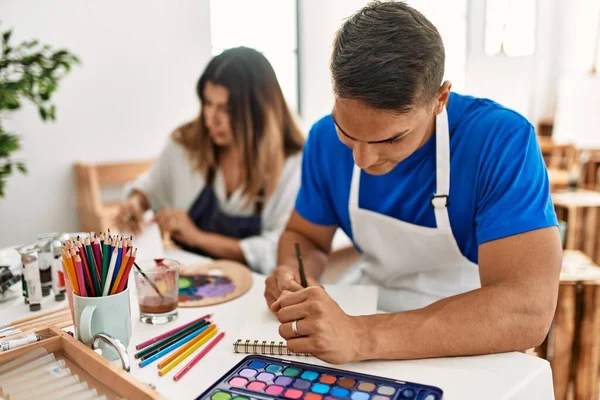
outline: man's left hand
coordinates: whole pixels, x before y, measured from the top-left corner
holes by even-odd
[[[276,302],[272,303],[271,310],[275,312],[280,323],[279,332],[282,337],[287,340],[287,346],[290,351],[298,353],[308,353],[324,361],[334,364],[341,364],[360,360],[358,349],[360,342],[360,336],[366,327],[359,326],[358,318],[346,314],[340,307],[325,291],[322,287],[313,286],[294,292],[283,291]],[[297,321],[296,326],[299,336],[294,333],[292,326],[293,321]]]

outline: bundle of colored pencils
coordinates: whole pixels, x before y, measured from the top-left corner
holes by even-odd
[[[142,368],[158,360],[163,357],[169,355],[157,364],[159,376],[163,376],[203,346],[209,340],[214,337],[214,339],[209,343],[198,353],[178,372],[172,377],[175,381],[179,380],[223,338],[224,332],[217,334],[217,326],[209,319],[212,315],[208,314],[146,341],[137,345],[135,350],[140,350],[135,354],[135,358],[140,360],[139,366]]]
[[[62,256],[63,267],[70,281],[76,295],[84,297],[94,297],[107,296],[119,293],[126,289],[129,276],[138,251],[132,247],[132,237],[112,236],[105,237],[104,234],[96,235],[92,232],[90,238],[82,239],[78,237],[74,240],[63,243]]]

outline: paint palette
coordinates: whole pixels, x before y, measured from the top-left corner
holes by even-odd
[[[195,400],[268,400],[272,399],[293,400],[442,400],[443,391],[435,387],[346,371],[297,362],[256,355],[252,355],[245,358]]]
[[[178,305],[181,307],[198,307],[214,305],[229,301],[241,296],[249,290],[252,284],[252,275],[250,271],[246,266],[232,261],[224,260],[217,260],[208,264],[204,263],[187,265],[182,265],[180,269],[179,280],[179,296]]]

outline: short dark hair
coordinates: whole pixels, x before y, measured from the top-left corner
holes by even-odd
[[[391,110],[402,113],[410,110],[416,105],[422,105],[432,100],[439,89],[444,75],[445,54],[443,42],[437,28],[418,11],[403,2],[391,1],[374,1],[347,19],[336,34],[331,62],[331,68],[334,92],[338,97],[358,100],[372,108]]]

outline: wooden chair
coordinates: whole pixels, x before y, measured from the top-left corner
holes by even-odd
[[[153,161],[139,161],[133,162],[90,164],[81,162],[74,163],[74,169],[78,203],[79,229],[86,232],[93,231],[104,231],[114,225],[114,218],[118,210],[118,202],[104,202],[100,194],[103,187],[123,185],[134,180],[141,174],[149,169]]]

